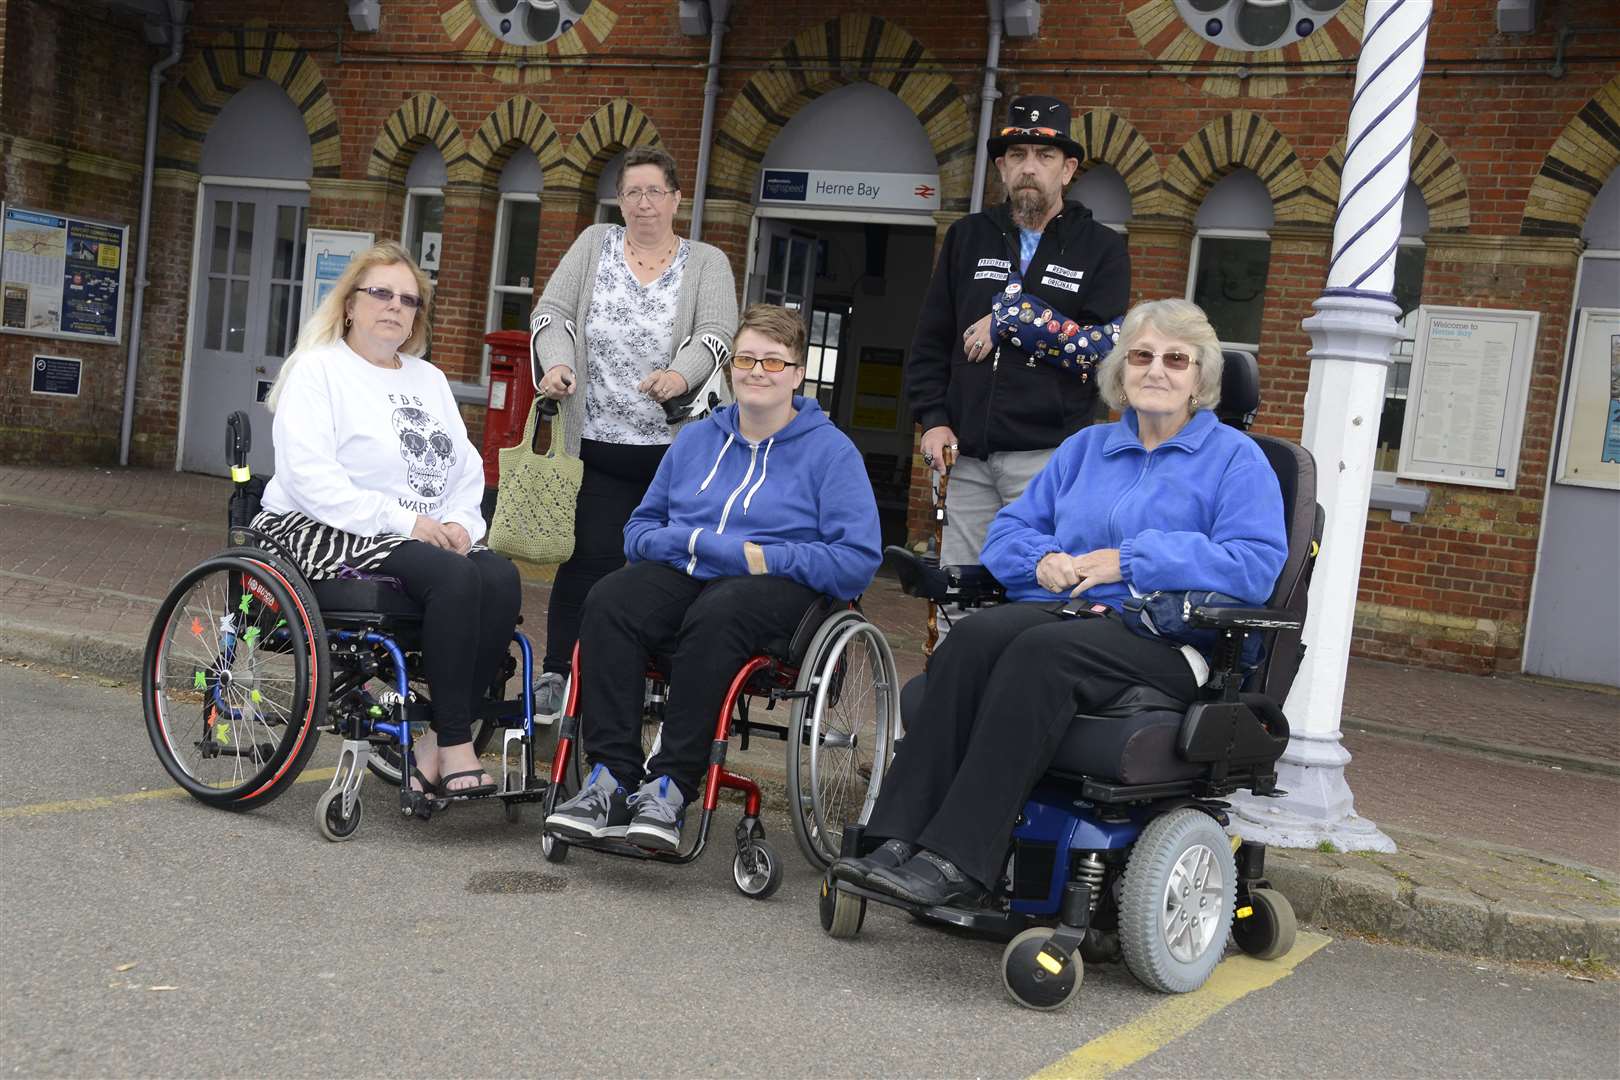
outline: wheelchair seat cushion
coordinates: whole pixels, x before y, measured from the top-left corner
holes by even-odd
[[[422,608],[408,596],[383,580],[359,578],[320,580],[312,583],[316,601],[324,617],[328,620],[345,615],[368,614],[398,618],[421,618]]]
[[[1079,714],[1074,718],[1049,768],[1125,784],[1159,783],[1200,777],[1209,766],[1181,759],[1176,748],[1184,717],[1184,707],[1166,709],[1146,708],[1127,716]]]

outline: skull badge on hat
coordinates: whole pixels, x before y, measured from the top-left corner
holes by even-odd
[[[1003,157],[1009,146],[1016,144],[1052,145],[1059,148],[1069,157],[1083,158],[1083,149],[1070,137],[1071,115],[1068,105],[1056,98],[1038,95],[1024,95],[1011,100],[1005,125],[986,142],[992,159]]]

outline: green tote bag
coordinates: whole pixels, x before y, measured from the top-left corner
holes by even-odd
[[[499,491],[488,546],[505,555],[541,564],[561,564],[572,556],[575,543],[575,511],[583,473],[582,459],[566,454],[562,409],[553,417],[550,450],[544,455],[533,450],[541,400],[537,398],[531,407],[522,439],[516,446],[499,449]]]

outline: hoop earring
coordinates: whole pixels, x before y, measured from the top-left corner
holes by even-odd
[[[352,317],[345,316],[343,324],[345,330],[351,328],[352,324]]]
[[[1199,404],[1199,397],[1195,394],[1191,395],[1189,404],[1195,411]]]

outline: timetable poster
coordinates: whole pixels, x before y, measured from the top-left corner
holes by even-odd
[[[112,343],[119,341],[128,228],[11,206],[5,208],[0,243],[0,330],[42,336]]]

